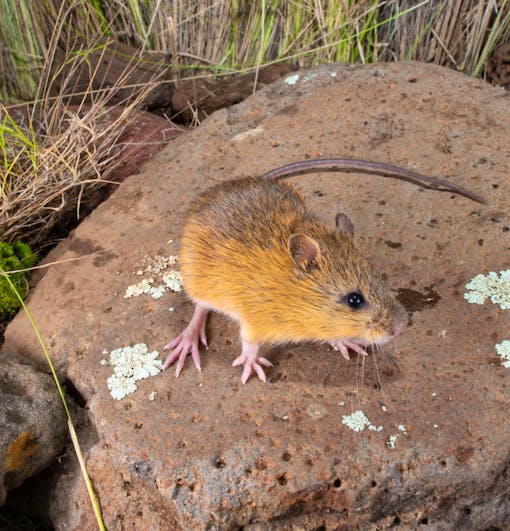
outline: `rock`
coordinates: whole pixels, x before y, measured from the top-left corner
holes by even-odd
[[[172,107],[172,117],[189,122],[197,117],[201,120],[217,109],[240,102],[253,93],[254,86],[258,89],[297,69],[295,65],[283,62],[261,67],[258,72],[215,78],[208,73],[204,77],[196,76],[176,82],[174,69],[169,67],[170,61],[168,52],[143,52],[125,43],[109,39],[100,41],[95,50],[88,54],[86,60],[79,62],[70,62],[62,52],[56,52],[61,56],[60,61],[54,61],[59,70],[54,73],[59,81],[54,85],[52,93],[70,104],[82,105],[91,103],[85,95],[92,89],[97,100],[97,94],[104,90],[108,97],[108,105],[125,104],[135,98],[141,99],[140,106],[149,110]],[[61,85],[74,88],[69,96],[61,94]],[[153,84],[152,90],[146,90],[147,84]]]
[[[432,64],[400,63],[352,67],[332,65],[300,73],[263,89],[239,105],[215,113],[190,134],[179,137],[125,182],[46,258],[50,261],[84,258],[51,266],[29,296],[29,307],[51,349],[59,372],[71,381],[84,398],[98,440],[85,455],[108,529],[317,529],[377,529],[400,524],[403,528],[454,529],[504,528],[510,517],[508,371],[498,361],[494,345],[508,337],[508,314],[493,304],[473,305],[464,300],[465,284],[477,274],[508,269],[510,100],[503,90]],[[210,350],[203,353],[201,374],[188,363],[178,380],[172,370],[137,382],[137,390],[122,400],[113,400],[106,385],[113,368],[100,362],[114,349],[139,343],[157,351],[179,331],[193,310],[183,293],[166,293],[157,301],[147,295],[124,299],[126,288],[151,275],[157,285],[159,272],[135,274],[147,268],[147,257],[177,255],[180,229],[189,200],[209,185],[237,177],[260,174],[286,162],[335,155],[363,158],[396,164],[454,181],[486,197],[485,206],[451,194],[424,190],[408,183],[374,176],[332,173],[302,176],[294,179],[312,209],[332,224],[340,207],[354,222],[361,246],[393,285],[413,301],[412,327],[360,366],[355,358],[348,362],[325,346],[306,344],[264,350],[274,364],[265,385],[253,378],[243,387],[240,368],[230,366],[239,352],[238,328],[228,318],[214,314],[208,324]],[[52,496],[56,529],[93,529],[94,517],[78,473],[68,473]],[[19,314],[6,331],[5,352],[23,352],[38,361],[41,357],[24,314]],[[361,409],[376,429],[354,432],[342,423],[343,416]],[[394,435],[394,449],[386,446]]]
[[[155,155],[170,141],[185,133],[185,129],[160,116],[141,110],[135,110],[133,119],[128,124],[119,139],[119,145],[123,147],[119,159],[107,179],[117,182],[121,182],[127,177],[137,172],[140,166]],[[114,107],[108,109],[103,118],[105,122],[105,127],[116,120],[123,111],[123,107]]]
[[[179,87],[174,89],[171,100],[173,113],[176,119],[191,122],[195,117],[202,120],[216,110],[233,105],[242,101],[254,92],[254,86],[257,90],[289,74],[298,68],[290,63],[278,63],[261,68],[257,75],[253,72],[237,76],[229,76],[218,79],[212,78],[198,78],[185,79],[180,82]]]
[[[90,103],[89,98],[84,96],[93,90],[95,100],[103,89],[108,97],[108,105],[122,104],[126,105],[129,101],[139,98],[142,92],[141,86],[145,92],[141,104],[146,108],[162,107],[168,104],[171,98],[171,90],[168,83],[164,81],[168,76],[168,62],[169,54],[162,52],[142,52],[138,49],[119,41],[106,38],[98,41],[93,52],[87,54],[83,61],[71,61],[60,51],[56,52],[61,58],[53,63],[59,67],[53,74],[59,82],[53,84],[52,89],[53,95],[61,98],[68,104],[77,104],[81,105]],[[63,86],[72,87],[71,94],[61,93]],[[147,92],[144,87],[149,83],[153,84],[153,88]]]
[[[0,356],[0,427],[0,476],[2,480],[0,484],[0,507],[4,502],[8,491],[21,485],[24,480],[43,469],[62,452],[67,436],[67,423],[65,413],[52,377],[37,370],[28,363],[14,358],[5,351]]]

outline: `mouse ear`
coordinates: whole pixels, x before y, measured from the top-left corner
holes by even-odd
[[[296,265],[307,270],[318,265],[318,260],[320,259],[321,253],[318,242],[314,239],[303,234],[294,234],[289,237],[288,246],[289,252]]]
[[[337,213],[335,219],[336,226],[339,231],[348,235],[352,238],[354,235],[354,225],[350,219],[346,214],[342,213]]]

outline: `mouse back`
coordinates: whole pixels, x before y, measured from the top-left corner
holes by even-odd
[[[245,178],[215,185],[198,196],[190,205],[183,232],[185,236],[190,233],[197,235],[204,231],[215,240],[224,238],[240,240],[247,243],[252,242],[260,244],[274,237],[276,227],[283,226],[283,231],[298,218],[306,216],[307,212],[303,199],[296,189],[287,183],[271,181],[264,181],[254,178]]]

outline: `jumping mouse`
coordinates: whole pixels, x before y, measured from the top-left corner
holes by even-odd
[[[375,270],[359,253],[355,245],[353,224],[345,214],[336,215],[336,229],[330,228],[309,211],[299,193],[291,185],[279,181],[293,175],[315,171],[352,171],[377,174],[410,181],[424,187],[447,190],[483,203],[483,199],[459,186],[444,180],[426,176],[391,165],[354,159],[331,158],[327,159],[311,159],[286,165],[271,171],[258,178],[245,178],[215,185],[192,201],[183,229],[180,252],[180,262],[185,291],[196,304],[192,318],[185,330],[163,348],[170,351],[164,364],[165,368],[176,362],[176,377],[180,374],[189,353],[195,366],[200,371],[199,341],[207,347],[205,328],[207,314],[211,310],[222,312],[239,322],[242,352],[232,365],[244,365],[241,379],[244,384],[254,370],[260,380],[265,381],[264,367],[272,366],[271,362],[257,353],[262,344],[276,345],[308,341],[327,342],[340,351],[344,358],[349,359],[348,349],[365,356],[367,346],[383,344],[404,330],[408,321],[407,313]]]

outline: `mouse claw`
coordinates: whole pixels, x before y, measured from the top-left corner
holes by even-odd
[[[365,356],[369,354],[366,351],[362,346],[358,344],[353,341],[345,340],[334,340],[329,343],[334,349],[340,351],[345,360],[350,360],[349,349],[353,350],[355,352],[360,355]]]
[[[200,341],[203,346],[207,349],[208,349],[208,345],[206,336],[205,327],[205,320],[204,322],[204,326],[201,328],[200,333]]]
[[[244,385],[254,371],[262,382],[266,382],[266,376],[262,366],[268,367],[272,367],[273,365],[269,360],[263,357],[257,356],[259,348],[259,344],[247,343],[243,342],[243,349],[241,355],[233,361],[233,366],[244,365],[244,368],[241,376],[241,380]]]

